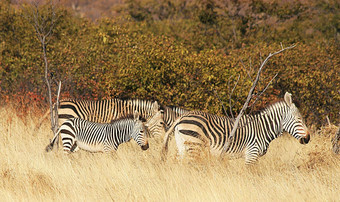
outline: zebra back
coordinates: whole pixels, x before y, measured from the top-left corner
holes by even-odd
[[[157,101],[152,101],[135,99],[129,100],[113,99],[108,100],[91,101],[85,100],[65,100],[61,101],[58,109],[59,125],[69,118],[74,117],[78,117],[82,119],[94,122],[103,123],[108,123],[115,120],[123,118],[137,111],[144,120],[145,118],[147,127],[152,128],[159,128],[163,127],[162,122],[164,121],[160,120],[158,122],[154,121],[152,123],[148,122],[156,115],[159,110],[159,106]],[[153,135],[160,135],[165,134],[159,130],[155,130],[151,129],[150,132],[156,131]]]
[[[165,130],[168,131],[169,129],[175,121],[178,118],[182,115],[189,111],[185,109],[179,107],[173,106],[167,106],[165,107],[164,108],[164,113],[163,118],[165,126]]]
[[[66,119],[74,117],[78,117],[82,119],[94,122],[103,123],[108,123],[112,121],[112,120],[116,120],[126,116],[132,114],[136,111],[140,114],[142,118],[148,119],[152,117],[159,109],[157,101],[139,100],[140,99],[128,100],[123,100],[114,98],[114,99],[93,101],[85,100],[61,100],[58,109],[58,116],[61,122],[65,121]]]

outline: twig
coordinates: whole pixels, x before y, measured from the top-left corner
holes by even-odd
[[[252,83],[253,81],[251,77],[250,72],[251,71],[249,71],[246,69],[244,64],[242,60],[240,60],[243,68],[244,70],[244,72],[245,70],[248,76],[251,81]]]
[[[229,117],[227,113],[226,114],[226,110],[225,107],[218,94],[216,90],[214,89],[215,94],[217,97],[219,101],[222,106],[224,114]]]
[[[276,73],[274,77],[273,77],[262,91],[259,91],[261,92],[257,95],[255,101],[250,105],[251,109],[256,103],[264,92],[265,92],[272,82],[278,75],[278,73]]]
[[[231,100],[231,98],[238,83],[240,78],[240,75],[239,75],[237,80],[230,94],[229,99],[229,103],[230,111],[232,119],[234,119],[234,116],[232,111],[233,105],[231,103],[232,98]]]

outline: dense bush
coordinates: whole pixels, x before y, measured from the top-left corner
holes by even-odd
[[[256,92],[264,88],[275,74],[280,73],[256,107],[258,109],[279,98],[287,91],[291,92],[298,103],[309,123],[323,124],[327,115],[335,123],[339,118],[340,99],[339,88],[339,11],[339,4],[335,1],[328,7],[326,2],[306,4],[299,3],[289,4],[276,1],[269,3],[259,0],[242,3],[218,3],[214,1],[207,1],[200,3],[170,1],[158,3],[154,1],[131,1],[118,8],[113,8],[119,15],[114,18],[106,18],[94,22],[74,16],[71,11],[61,7],[57,12],[58,20],[48,47],[48,55],[51,71],[49,75],[55,80],[63,81],[62,97],[98,99],[115,97],[130,98],[155,99],[166,105],[175,105],[223,114],[221,104],[224,104],[229,112],[229,95],[240,74],[239,84],[232,97],[233,112],[238,111],[243,104],[251,83],[247,76],[249,72],[253,77],[260,63],[268,54],[281,48],[280,41],[286,46],[299,41],[296,47],[270,59],[262,75],[262,79]],[[25,20],[23,11],[6,2],[0,2],[0,87],[2,100],[21,100],[22,104],[29,101],[40,102],[46,94],[43,76],[44,71],[40,45],[36,37],[32,26]],[[323,11],[317,16],[311,16],[308,11]]]

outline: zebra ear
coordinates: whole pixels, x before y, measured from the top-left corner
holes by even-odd
[[[285,102],[289,105],[287,106],[291,106],[292,104],[292,96],[291,98],[292,94],[287,92],[286,92],[284,96],[284,98]]]
[[[163,113],[164,111],[166,108],[167,107],[163,104],[161,104],[159,108],[161,109],[159,110],[163,110]]]
[[[154,101],[153,105],[153,109],[155,112],[159,111],[160,106],[159,106],[157,101]]]

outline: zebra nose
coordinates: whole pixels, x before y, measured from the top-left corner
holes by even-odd
[[[310,135],[308,131],[306,137],[301,138],[300,141],[301,144],[307,144],[308,143],[310,139]]]
[[[149,148],[149,144],[148,143],[145,145],[141,146],[142,150],[147,150]]]

